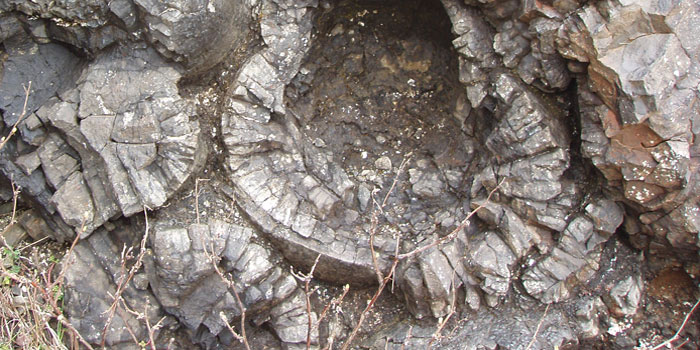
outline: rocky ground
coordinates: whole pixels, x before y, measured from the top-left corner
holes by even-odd
[[[671,338],[676,348],[699,348],[698,313],[689,314],[698,299],[700,237],[699,124],[700,45],[695,38],[700,22],[700,4],[695,1],[365,0],[179,0],[166,3],[148,0],[66,2],[0,0],[0,107],[5,138],[0,146],[1,198],[12,203],[11,184],[20,188],[20,204],[28,209],[4,235],[12,246],[45,236],[59,242],[78,242],[64,261],[64,315],[87,344],[112,348],[262,348],[477,349],[651,348]]]

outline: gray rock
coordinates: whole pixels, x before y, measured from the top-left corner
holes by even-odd
[[[222,1],[212,1],[204,3],[197,1],[185,0],[170,2],[166,4],[150,0],[136,0],[134,3],[143,17],[147,31],[147,37],[160,53],[177,61],[183,62],[189,69],[190,74],[200,73],[212,67],[224,59],[233,49],[242,44],[249,32],[254,18],[250,15],[251,7],[256,3],[251,1],[232,2]],[[129,2],[123,1],[110,3],[112,10],[119,14],[134,13],[133,5],[129,6]]]
[[[27,103],[27,113],[33,113],[51,97],[74,80],[80,60],[68,50],[62,46],[54,43],[46,44],[36,44],[26,39],[22,39],[23,35],[19,35],[18,40],[10,40],[3,42],[10,57],[5,62],[2,77],[0,83],[0,92],[2,96],[0,100],[0,108],[4,111],[3,120],[6,125],[13,125],[19,117],[23,108],[25,97],[23,86],[28,88],[31,80],[31,89]]]
[[[532,92],[516,83],[516,85],[508,88],[514,90],[514,95],[511,102],[505,101],[503,117],[495,129],[486,140],[486,146],[500,158],[506,161],[536,154],[558,148],[567,148],[569,143],[568,137],[563,124],[556,119],[556,114],[544,108],[544,103]]]
[[[106,192],[105,200],[110,201],[125,215],[131,215],[146,206],[156,208],[164,204],[202,163],[205,150],[202,146],[198,124],[193,118],[193,112],[190,101],[179,98],[175,84],[180,75],[159,59],[154,52],[147,50],[135,50],[134,56],[123,59],[113,60],[119,53],[113,52],[105,56],[84,73],[80,86],[80,106],[78,114],[81,119],[77,139],[82,139],[86,147],[81,158],[97,157],[95,166],[101,167],[103,172],[99,175]],[[143,89],[124,88],[124,82],[134,79],[143,82]],[[146,78],[136,78],[139,73],[120,68],[130,65],[143,68]],[[160,96],[148,102],[141,102],[144,96]],[[109,74],[111,79],[103,79]]]
[[[382,156],[375,161],[375,167],[379,170],[391,170],[392,168],[392,163],[390,158],[386,156]]]
[[[675,205],[690,199],[678,193],[677,181],[664,181],[657,183],[649,174],[655,171],[676,174],[694,161],[687,150],[686,145],[693,132],[688,122],[698,106],[685,102],[697,95],[686,90],[690,86],[697,86],[697,42],[687,40],[693,31],[691,24],[699,11],[697,6],[684,3],[656,6],[651,3],[635,4],[605,2],[605,6],[587,5],[576,11],[559,31],[557,42],[559,52],[568,58],[591,63],[588,68],[590,89],[598,94],[597,98],[592,98],[588,86],[580,85],[579,99],[585,113],[583,133],[584,150],[606,177],[611,186],[623,189],[626,198],[649,211],[655,211],[661,216],[673,212],[673,208],[663,205],[664,198],[674,198]],[[677,139],[679,152],[672,156],[674,165],[658,168],[652,153],[660,151],[668,138]],[[678,237],[694,235],[684,229],[667,227]],[[635,182],[619,184],[620,172],[625,180]],[[674,245],[683,246],[682,240],[674,239]],[[679,222],[687,222],[687,218],[678,217]],[[636,147],[643,143],[647,148]],[[645,230],[650,235],[655,234],[650,230]],[[646,50],[651,45],[655,50]]]
[[[235,320],[240,318],[241,311],[234,292],[237,292],[245,308],[247,319],[271,319],[270,323],[285,344],[300,343],[298,337],[287,336],[291,321],[299,321],[298,317],[282,312],[274,314],[281,306],[297,309],[296,313],[305,317],[305,302],[299,296],[300,291],[295,280],[286,270],[276,265],[278,260],[268,248],[253,242],[254,233],[251,228],[215,218],[219,212],[235,210],[221,194],[213,192],[220,185],[208,183],[200,199],[203,211],[214,216],[209,218],[206,224],[194,223],[185,228],[180,222],[184,218],[193,217],[193,196],[166,208],[152,226],[152,252],[146,257],[145,268],[149,286],[164,309],[192,331],[192,340],[202,344],[215,344],[223,342],[229,337],[225,321],[235,327]],[[216,272],[215,266],[222,272],[224,278]]]
[[[479,277],[483,279],[481,287],[488,294],[499,296],[504,296],[508,291],[510,287],[510,281],[516,257],[502,240],[493,232],[487,232],[481,240],[473,242],[474,246],[470,252],[470,263],[476,270]]]
[[[600,322],[601,318],[604,320],[608,316],[608,311],[603,302],[598,296],[594,298],[588,298],[581,300],[577,305],[576,316],[584,339],[588,339],[596,337],[602,333]]]
[[[294,349],[296,344],[303,344],[303,348],[306,348],[306,343],[308,328],[308,316],[306,308],[305,297],[300,289],[290,297],[270,310],[271,326],[286,348]],[[312,344],[318,344],[318,328],[311,335]],[[318,318],[316,314],[312,312],[311,317],[312,322],[316,322]]]
[[[641,279],[637,276],[629,276],[629,277],[617,283],[610,291],[609,296],[611,299],[611,303],[609,305],[613,314],[619,317],[631,317],[636,313],[640,305],[643,291],[643,285]]]
[[[501,26],[498,33],[494,36],[494,49],[499,55],[503,56],[503,64],[509,68],[513,68],[517,66],[519,62],[530,50],[530,40],[522,34],[528,33],[526,24],[519,21],[506,21]]]
[[[24,155],[19,156],[15,162],[22,170],[26,175],[31,175],[32,172],[41,166],[41,161],[39,157],[38,152],[32,152]]]
[[[73,252],[73,256],[62,262],[67,266],[65,276],[65,294],[64,311],[68,317],[68,321],[78,330],[85,340],[92,344],[101,344],[103,336],[102,332],[110,317],[109,309],[113,302],[112,296],[117,292],[117,284],[123,278],[118,257],[123,247],[118,244],[120,239],[132,242],[136,235],[127,229],[115,234],[100,229],[88,238],[77,244]],[[118,311],[114,313],[105,336],[105,345],[114,347],[134,345],[132,336],[142,339],[149,338],[145,319],[140,319],[123,309],[121,302]],[[133,280],[124,286],[121,295],[125,304],[134,311],[143,315],[151,325],[155,325],[163,315],[163,311],[150,291],[136,288]],[[169,318],[164,321],[163,326],[171,325],[173,320]],[[156,331],[156,341],[160,343],[158,335],[161,331]]]
[[[4,135],[17,119],[25,100],[21,85],[32,79],[27,118],[0,154],[0,171],[18,185],[46,222],[34,225],[62,241],[81,231],[79,271],[71,276],[69,316],[96,341],[87,321],[98,326],[108,301],[95,291],[116,289],[115,245],[122,237],[117,224],[135,226],[140,220],[118,220],[149,208],[157,210],[146,274],[140,272],[127,291],[134,306],[141,295],[177,318],[195,342],[212,349],[231,345],[222,315],[233,325],[242,312],[229,287],[214,270],[215,265],[234,279],[255,328],[266,322],[285,348],[305,348],[305,307],[302,293],[277,254],[304,271],[320,255],[316,279],[357,285],[377,283],[372,249],[386,274],[394,254],[419,247],[451,232],[474,208],[480,211],[455,239],[401,263],[396,273],[397,293],[416,317],[445,317],[454,296],[473,311],[461,339],[444,347],[522,348],[530,339],[538,312],[510,309],[509,301],[537,308],[536,303],[568,302],[587,281],[620,280],[615,269],[596,270],[618,257],[602,259],[603,245],[617,230],[627,230],[632,244],[648,253],[650,269],[662,259],[694,271],[700,225],[698,170],[700,47],[696,39],[700,9],[694,2],[442,0],[443,8],[414,3],[390,2],[363,4],[324,1],[248,0],[241,2],[179,0],[168,4],[145,0],[64,2],[0,0],[0,39],[5,53],[0,83]],[[607,317],[597,296],[572,304],[543,319],[545,328],[534,346],[552,348],[599,335]],[[641,310],[643,281],[636,274],[611,286],[603,299],[614,316],[630,318]],[[432,330],[409,321],[418,332],[415,341],[387,340],[380,346],[426,348]],[[124,325],[141,327],[134,317],[122,315],[108,341],[119,348],[127,341]],[[211,192],[227,194],[244,213],[220,204],[229,200],[201,192],[195,176],[210,178]],[[99,266],[95,281],[83,281],[86,266]],[[403,173],[392,173],[401,158],[409,159]],[[577,329],[569,329],[566,320],[574,315]],[[192,184],[202,198],[193,205]],[[313,334],[314,345],[322,346],[321,334]],[[369,247],[369,232],[375,233],[374,247]],[[207,147],[215,152],[206,165]]]
[[[484,311],[479,312],[458,328],[456,336],[434,344],[441,349],[494,349],[498,348],[511,349],[525,348],[533,339],[538,324],[542,323],[534,339],[533,348],[540,349],[562,347],[567,344],[578,344],[574,329],[568,327],[568,318],[565,312],[556,306],[550,306],[548,312],[544,315],[544,308],[523,310],[516,306],[511,305],[506,307],[498,307],[497,313]]]
[[[9,154],[22,171],[13,171],[14,167],[3,167],[7,175],[15,179],[16,183],[33,190],[28,193],[45,208],[47,217],[53,217],[49,225],[55,228],[55,238],[62,239],[71,235],[66,223],[86,235],[107,221],[122,215],[128,216],[143,210],[144,205],[154,208],[161,206],[203,163],[205,153],[191,102],[178,96],[176,83],[180,75],[150,50],[135,49],[129,56],[124,56],[125,49],[115,49],[103,54],[83,72],[76,88],[66,89],[73,86],[78,59],[58,46],[25,43],[25,49],[15,48],[18,65],[38,61],[32,66],[36,71],[32,84],[39,84],[30,94],[28,114],[36,110],[19,129],[22,139],[30,144]],[[17,70],[9,63],[3,75],[2,88],[9,88],[13,81],[33,71],[28,69]],[[5,121],[14,124],[24,97],[16,96],[14,102],[7,100]],[[141,88],[126,84],[133,81],[142,83]],[[37,173],[37,157],[42,171]],[[80,168],[82,175],[74,176]],[[47,55],[54,58],[43,59]]]
[[[56,134],[52,132],[44,143],[37,150],[43,171],[49,184],[56,189],[60,188],[64,181],[73,173],[78,170],[78,161],[67,153],[71,151],[69,146]]]
[[[438,196],[444,191],[445,185],[440,175],[435,171],[416,169],[409,169],[408,171],[413,191],[418,195],[427,198],[432,198]]]
[[[592,219],[597,230],[605,234],[609,235],[613,234],[622,223],[624,217],[622,209],[614,202],[609,200],[601,199],[587,205],[585,209],[587,213]]]
[[[51,202],[55,205],[58,212],[66,223],[76,228],[81,235],[87,235],[90,231],[94,230],[95,226],[91,224],[95,214],[94,206],[90,194],[89,190],[86,185],[81,172],[77,171],[72,173],[53,195]]]
[[[445,256],[439,250],[434,250],[421,256],[420,261],[420,268],[423,275],[423,282],[428,292],[428,299],[430,303],[431,314],[435,317],[444,317],[449,311],[452,294],[456,293],[457,283],[458,279],[454,270]]]

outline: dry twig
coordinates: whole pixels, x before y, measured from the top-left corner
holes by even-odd
[[[460,225],[447,235],[441,238],[437,239],[431,243],[413,250],[406,253],[394,255],[393,262],[388,274],[383,278],[377,290],[368,304],[362,312],[358,321],[348,338],[341,349],[347,350],[356,336],[364,321],[368,313],[372,308],[386,286],[390,280],[393,280],[396,268],[401,260],[407,259],[417,255],[427,250],[452,240],[456,237],[458,233],[468,225],[470,219],[489,202],[493,194],[498,190],[505,179],[504,177],[496,187],[492,189],[483,204],[480,205],[469,213],[465,219],[460,224]],[[372,253],[374,257],[374,251],[372,248]],[[398,248],[398,240],[397,245]]]
[[[540,319],[531,340],[528,345],[526,349],[526,350],[530,350],[531,348],[534,344],[536,340],[536,338],[539,332],[547,314],[551,304],[547,304],[543,314]]]
[[[80,238],[81,229],[76,234],[76,236],[64,257],[62,267],[56,279],[52,279],[52,270],[55,264],[50,267],[43,275],[43,283],[40,284],[23,276],[11,273],[5,270],[3,265],[3,274],[21,285],[29,286],[34,291],[40,293],[43,300],[43,304],[48,307],[49,315],[57,320],[60,324],[71,332],[74,337],[87,348],[92,350],[93,348],[79,333],[68,320],[64,317],[61,305],[59,305],[60,300],[55,291],[62,289],[64,284],[66,271],[73,261],[73,251]],[[36,322],[37,325],[42,323],[48,328],[52,327],[48,324],[49,320],[41,316],[36,320],[44,322]],[[42,309],[39,304],[33,306]]]
[[[480,210],[487,204],[489,203],[492,196],[500,187],[505,180],[505,178],[503,178],[496,187],[493,188],[484,202],[476,208],[470,212],[455,229],[448,234],[436,240],[431,243],[415,249],[409,252],[398,255],[398,259],[403,259],[411,257],[419,254],[425,251],[442,244],[451,241],[456,238],[460,231],[464,229],[468,225],[471,218]]]
[[[146,245],[148,238],[150,229],[147,211],[150,209],[144,205],[145,231],[140,244],[138,255],[135,262],[127,272],[126,266],[127,262],[133,258],[133,247],[124,248],[121,255],[121,269],[122,273],[117,283],[117,289],[115,293],[112,297],[113,301],[109,309],[104,312],[104,314],[108,314],[107,320],[102,330],[101,346],[104,347],[105,345],[108,327],[111,323],[119,304],[122,300],[122,295],[129,283],[133,278],[137,271],[141,268],[146,251]],[[137,339],[133,340],[138,343]],[[132,337],[135,337],[132,332]]]
[[[311,348],[311,337],[313,324],[311,308],[311,304],[310,297],[313,292],[310,288],[310,283],[313,278],[313,274],[319,261],[321,257],[320,253],[315,260],[311,268],[309,273],[305,275],[301,273],[295,273],[292,267],[291,274],[300,281],[304,282],[305,288],[305,296],[307,319],[307,329],[306,346],[307,350]]]
[[[658,345],[650,349],[653,350],[657,350],[665,347],[671,349],[679,348],[683,346],[687,341],[676,347],[672,343],[680,339],[680,335],[686,327],[689,320],[691,316],[700,303],[700,299],[698,299],[694,305],[688,313],[687,313],[683,322],[673,337],[672,337]]]
[[[441,338],[441,333],[442,331],[456,311],[456,303],[457,287],[455,281],[456,270],[453,269],[452,274],[451,281],[452,293],[452,297],[450,305],[450,311],[447,316],[443,320],[442,318],[439,320],[437,328],[430,341],[427,347],[430,349],[435,341]]]
[[[380,285],[370,301],[362,312],[359,320],[341,349],[343,350],[347,350],[356,336],[367,315],[372,308],[386,286],[391,279],[392,279],[399,261],[399,260],[396,256],[392,265],[389,272]]]
[[[318,328],[319,327],[322,320],[326,317],[327,313],[330,309],[330,308],[341,304],[343,300],[347,294],[349,290],[349,284],[345,284],[347,285],[344,285],[342,294],[338,297],[333,298],[324,308],[319,317],[315,325],[314,324],[314,329]]]
[[[127,305],[122,298],[122,303],[125,310],[129,313],[133,315],[140,320],[144,320],[146,327],[149,342],[142,346],[149,346],[152,350],[156,350],[156,345],[155,340],[156,336],[155,333],[163,326],[163,322],[166,318],[165,316],[161,317],[155,325],[151,326],[150,321],[148,317],[148,309],[151,304],[147,302],[142,313],[137,312],[133,310]],[[136,338],[135,336],[132,332],[132,337]],[[138,342],[137,340],[137,344],[140,345]]]
[[[314,323],[312,318],[311,301],[310,297],[316,289],[310,291],[310,283],[313,278],[313,274],[321,256],[319,253],[309,273],[308,274],[296,273],[292,268],[291,274],[296,278],[304,283],[306,306],[306,310],[308,322],[306,345],[307,349],[311,349],[311,336],[314,330],[318,329],[321,323],[326,316],[331,307],[340,305],[347,294],[349,290],[349,285],[346,284],[343,288],[343,292],[339,297],[335,297],[328,302],[318,317],[317,321]]]
[[[372,261],[377,278],[378,283],[381,284],[384,277],[379,267],[374,247],[374,241],[379,220],[379,213],[383,213],[390,196],[393,192],[398,182],[400,176],[403,172],[413,153],[409,153],[402,161],[400,165],[389,189],[385,195],[381,204],[377,203],[374,196],[376,190],[372,192],[372,199],[374,204],[374,208],[371,219],[370,230],[370,238],[369,243],[371,251]]]
[[[413,325],[410,325],[406,337],[403,342],[401,346],[401,350],[405,350],[405,347],[408,343],[412,337],[412,335]]]
[[[27,114],[27,109],[28,99],[30,94],[32,82],[30,80],[27,87],[23,86],[25,93],[25,97],[22,111],[16,122],[15,122],[7,136],[0,139],[0,150],[2,150],[11,137],[17,132],[17,128],[20,123],[26,118]]]
[[[233,293],[238,307],[241,313],[240,328],[240,335],[230,326],[229,321],[222,311],[219,316],[233,336],[237,340],[243,344],[247,350],[250,350],[250,346],[247,338],[245,326],[246,320],[246,309],[241,299],[236,286],[232,279],[227,278],[223,272],[218,266],[220,258],[215,255],[213,240],[209,240],[209,246],[211,251],[207,250],[205,242],[202,242],[203,250],[205,254],[209,259],[214,269],[217,274]]]

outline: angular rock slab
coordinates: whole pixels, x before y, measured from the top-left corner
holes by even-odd
[[[145,261],[146,271],[151,288],[164,309],[175,317],[190,330],[194,341],[205,344],[219,343],[231,339],[225,321],[237,329],[236,319],[240,319],[241,312],[236,293],[246,311],[246,319],[270,320],[271,326],[286,347],[306,342],[306,308],[304,296],[293,276],[275,264],[276,259],[267,247],[251,242],[252,229],[217,219],[209,219],[208,224],[193,224],[186,228],[174,226],[168,220],[154,223],[152,242],[152,251]],[[315,332],[314,344],[319,338]]]
[[[206,155],[192,101],[179,97],[177,85],[181,74],[151,49],[127,48],[114,48],[101,56],[85,68],[75,87],[60,91],[57,96],[47,100],[25,123],[26,129],[20,136],[30,145],[13,154],[17,170],[11,174],[20,185],[45,181],[45,191],[35,194],[42,186],[27,186],[44,206],[47,217],[56,214],[49,222],[63,227],[54,234],[60,240],[72,234],[65,229],[67,224],[85,236],[110,219],[126,216],[142,211],[144,207],[155,209],[163,205],[203,163]],[[47,204],[42,202],[47,194],[51,195]]]
[[[129,273],[128,268],[124,271],[118,258],[125,247],[121,246],[122,242],[138,243],[135,236],[129,229],[110,232],[104,229],[100,229],[87,239],[81,241],[75,247],[72,256],[65,259],[63,263],[67,266],[65,276],[65,300],[64,309],[69,321],[89,344],[100,345],[103,339],[103,331],[108,325],[104,339],[107,346],[121,348],[135,347],[133,335],[140,340],[149,339],[148,331],[145,319],[141,319],[124,309],[124,304],[135,312],[142,314],[147,318],[150,325],[156,325],[164,315],[163,311],[154,295],[144,286],[137,283],[143,272],[137,273],[135,278],[124,286],[118,284],[125,279],[124,273]],[[121,295],[123,299],[110,321],[110,309],[118,289],[122,289]],[[166,318],[161,325],[166,326],[173,323],[172,318]],[[158,341],[158,331],[154,340]],[[133,260],[126,263],[132,264]]]
[[[637,214],[641,232],[676,248],[687,250],[697,250],[700,244],[697,238],[700,207],[697,178],[699,159],[696,125],[700,114],[697,105],[700,64],[697,57],[700,50],[697,40],[690,39],[698,34],[697,20],[700,10],[697,3],[684,1],[666,4],[654,2],[623,2],[606,1],[596,4],[588,4],[573,12],[560,28],[557,37],[557,50],[566,58],[588,63],[588,80],[579,84],[579,104],[581,108],[583,151],[604,174],[610,187],[617,189]]]

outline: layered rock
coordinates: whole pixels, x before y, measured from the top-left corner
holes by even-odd
[[[274,264],[269,249],[249,241],[252,233],[251,229],[210,218],[208,224],[194,224],[186,228],[176,227],[165,227],[157,223],[154,228],[152,257],[146,261],[146,271],[150,285],[159,302],[167,312],[174,316],[197,337],[200,343],[215,344],[219,342],[229,343],[233,340],[227,326],[239,328],[233,323],[243,315],[237,298],[240,298],[248,319],[258,319],[261,323],[268,319],[272,328],[284,344],[290,345],[306,342],[307,327],[305,323],[307,318],[304,294],[297,286],[296,280],[289,272]],[[215,271],[217,264],[221,275]],[[313,342],[318,342],[316,334]]]
[[[94,344],[102,344],[117,349],[137,349],[134,340],[147,341],[149,337],[147,323],[153,326],[160,323],[161,327],[168,327],[174,324],[172,317],[165,317],[163,310],[151,291],[147,289],[149,283],[143,279],[143,272],[139,272],[135,277],[127,282],[130,267],[137,252],[131,255],[131,260],[126,256],[127,246],[138,247],[139,234],[129,228],[110,231],[101,228],[88,238],[77,244],[72,253],[63,263],[66,267],[65,278],[65,299],[63,303],[70,322],[87,342]],[[160,333],[160,327],[154,331],[156,339]],[[115,302],[117,295],[120,299]]]
[[[542,303],[571,303],[541,318],[546,326],[564,318],[578,324],[575,330],[561,326],[536,344],[554,347],[601,335],[603,326],[622,324],[639,312],[645,288],[638,270],[621,279],[605,269],[605,246],[617,231],[629,234],[631,243],[656,262],[650,269],[665,268],[666,258],[690,272],[696,271],[699,242],[697,159],[699,59],[695,36],[699,7],[692,2],[457,0],[403,2],[345,1],[177,1],[165,4],[148,0],[79,3],[0,1],[0,38],[3,42],[0,108],[7,135],[24,110],[24,85],[31,81],[26,114],[15,135],[0,152],[0,169],[34,203],[56,239],[67,240],[79,231],[85,240],[76,247],[77,261],[69,274],[68,313],[93,344],[99,337],[79,315],[99,326],[109,301],[96,293],[101,284],[114,292],[118,278],[113,258],[123,235],[111,225],[138,225],[119,218],[154,209],[147,274],[127,289],[127,304],[139,310],[152,302],[149,321],[167,312],[189,331],[191,339],[210,348],[234,343],[224,323],[236,324],[242,313],[231,288],[214,269],[215,265],[232,280],[255,327],[267,323],[286,348],[305,348],[306,333],[304,296],[282,261],[306,271],[320,255],[315,276],[324,281],[357,286],[377,283],[377,269],[386,274],[393,256],[424,246],[452,232],[454,238],[400,262],[394,277],[398,295],[416,318],[445,317],[457,307],[474,314],[464,332],[485,335],[469,346],[516,347],[529,340],[533,330],[499,340],[499,335],[541,316],[523,311]],[[128,341],[126,325],[144,332],[136,318],[120,314],[106,342],[119,347]],[[200,170],[205,166],[209,193],[199,214]],[[225,201],[224,192],[246,215],[230,217],[234,206],[207,207]],[[578,300],[575,294],[603,279],[604,288]],[[501,314],[520,320],[484,330]],[[426,327],[410,346],[421,348],[431,339]],[[84,270],[99,265],[95,280],[85,281]],[[473,210],[477,213],[457,232],[453,232]],[[193,197],[180,190],[195,187]],[[205,72],[211,81],[196,81]]]
[[[327,155],[296,142],[305,142],[299,138],[301,132],[284,105],[284,89],[300,68],[304,56],[310,47],[311,25],[311,5],[315,6],[315,2],[301,2],[292,6],[272,1],[263,1],[261,11],[261,33],[266,46],[247,61],[240,70],[230,91],[231,98],[226,102],[228,108],[222,117],[222,132],[228,155],[227,161],[238,200],[251,217],[276,244],[287,258],[302,266],[309,267],[319,253],[324,256],[317,270],[319,276],[332,279],[342,278],[367,283],[374,278],[368,238],[364,236],[364,247],[359,246],[352,228],[338,230],[338,223],[325,222],[328,217],[345,221],[348,227],[360,214],[343,210],[342,202],[354,200],[354,186],[343,169],[325,159]],[[323,178],[312,172],[310,168],[321,168]],[[287,116],[280,120],[271,120],[273,113]],[[310,157],[312,161],[306,162],[305,157]]]
[[[130,216],[146,207],[158,208],[201,166],[206,156],[202,143],[192,101],[180,97],[176,85],[181,75],[176,69],[167,65],[153,50],[144,48],[117,48],[107,51],[84,69],[79,78],[70,74],[81,62],[62,48],[55,47],[71,60],[53,62],[54,68],[34,64],[31,69],[19,70],[8,65],[3,78],[2,88],[8,92],[4,116],[6,125],[11,125],[20,117],[23,101],[12,85],[24,79],[51,87],[29,91],[34,103],[42,108],[29,106],[25,121],[19,128],[21,140],[3,149],[6,166],[3,171],[42,205],[50,223],[56,227],[54,238],[63,239],[71,236],[71,228],[86,235],[109,220],[123,215]],[[55,44],[38,45],[38,51],[15,51],[17,65],[42,59],[51,62],[43,53]],[[17,34],[16,41],[22,43],[22,34]],[[52,84],[46,80],[62,78]]]
[[[188,68],[187,73],[194,76],[206,71],[225,59],[229,52],[241,45],[249,34],[249,27],[255,19],[251,10],[257,1],[188,1],[190,0],[162,2],[150,0],[140,0],[130,1],[110,2],[110,7],[122,6],[118,10],[125,13],[128,5],[130,13],[139,13],[144,23],[145,38],[164,56],[170,58],[177,62],[181,62]]]
[[[187,196],[162,211],[152,223],[151,249],[144,262],[146,274],[150,288],[164,310],[178,319],[191,335],[195,342],[211,347],[238,342],[230,332],[229,326],[240,332],[241,304],[245,312],[246,319],[251,320],[258,326],[267,323],[285,348],[294,348],[303,343],[305,348],[308,321],[304,292],[298,287],[296,279],[285,266],[277,253],[260,240],[257,233],[248,225],[235,223],[237,219],[229,215],[236,210],[226,196],[214,189],[227,189],[226,185],[213,180],[202,187],[207,194]],[[312,337],[314,345],[318,343],[318,329]],[[209,218],[200,224],[196,214]]]
[[[225,1],[181,1],[164,3],[148,0],[119,0],[107,2],[97,1],[75,2],[25,1],[7,0],[0,3],[0,11],[7,13],[15,11],[31,18],[21,18],[30,29],[30,34],[39,41],[53,40],[65,43],[81,50],[91,56],[97,56],[104,50],[112,45],[121,45],[144,40],[149,43],[164,56],[186,66],[188,75],[195,76],[204,72],[224,60],[227,54],[247,40],[250,33],[249,26],[255,19],[252,13],[252,7],[257,5],[255,1],[241,1],[233,3]],[[33,17],[47,21],[36,20]]]
[[[460,55],[460,81],[466,85],[467,97],[472,107],[481,111],[471,115],[472,123],[478,123],[486,116],[495,119],[482,140],[489,152],[472,170],[475,174],[470,186],[471,206],[482,221],[494,229],[479,232],[473,227],[471,233],[462,235],[432,253],[440,255],[442,263],[434,262],[428,264],[418,263],[421,273],[408,269],[405,275],[407,300],[432,300],[430,310],[417,305],[414,311],[417,315],[431,314],[437,317],[447,314],[451,293],[464,284],[468,305],[477,310],[484,302],[493,307],[510,292],[512,281],[544,269],[547,275],[566,274],[564,278],[582,268],[584,264],[576,264],[564,272],[556,271],[556,264],[542,264],[525,273],[535,256],[558,252],[552,238],[567,227],[570,212],[582,202],[581,189],[574,179],[563,175],[570,165],[569,148],[570,143],[566,104],[541,97],[540,93],[528,84],[542,88],[531,79],[520,80],[505,69],[513,66],[514,57],[499,57],[506,52],[497,48],[503,38],[493,33],[488,22],[474,10],[454,1],[445,1],[445,6],[453,24],[453,31],[458,37],[452,42]],[[426,274],[435,269],[454,270],[459,278],[454,287],[409,276]],[[487,196],[494,189],[497,195],[487,201]],[[603,240],[592,243],[591,250]],[[588,258],[595,263],[595,255]]]
[[[700,8],[691,2],[664,4],[654,2],[630,3],[605,2],[598,5],[588,5],[573,13],[559,29],[559,50],[564,57],[588,63],[588,79],[579,83],[579,102],[581,109],[583,152],[603,173],[610,186],[616,189],[635,212],[635,216],[645,226],[639,226],[640,233],[665,239],[675,248],[696,250],[698,230],[697,153],[695,140],[698,111],[696,106],[698,78],[698,45],[690,36]]]

